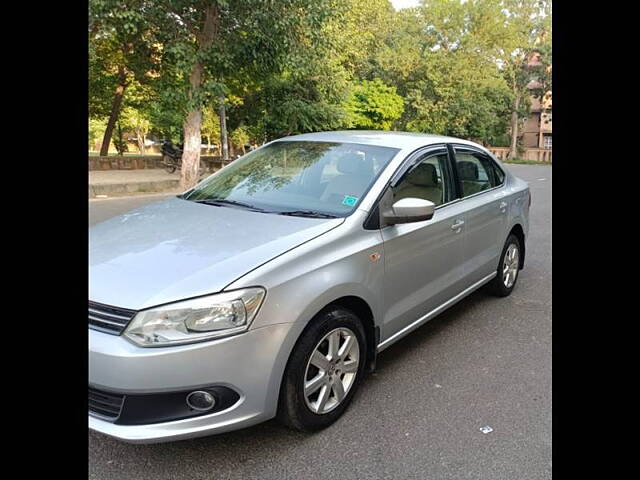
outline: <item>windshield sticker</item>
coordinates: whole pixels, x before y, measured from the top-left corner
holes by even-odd
[[[353,206],[357,203],[358,199],[358,197],[351,196],[347,195],[345,195],[343,200],[342,203],[344,205],[352,207]]]

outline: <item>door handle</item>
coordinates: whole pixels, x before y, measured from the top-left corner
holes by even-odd
[[[458,231],[461,229],[465,222],[461,220],[457,220],[452,226],[451,224],[451,229],[454,230]]]
[[[499,205],[499,209],[503,212],[505,212],[507,205],[508,205],[507,202],[502,201]]]

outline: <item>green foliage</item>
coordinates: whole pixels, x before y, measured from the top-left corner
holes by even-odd
[[[424,0],[419,7],[395,11],[388,0],[227,0],[90,0],[89,51],[89,86],[90,140],[93,145],[110,113],[117,85],[126,84],[120,129],[181,142],[187,112],[195,108],[203,110],[202,135],[209,143],[219,143],[220,129],[217,107],[220,95],[224,93],[229,134],[234,145],[257,144],[286,135],[343,128],[393,129],[444,134],[472,139],[486,144],[507,145],[511,111],[523,119],[530,111],[529,95],[540,97],[551,92],[551,46],[550,1],[541,0]],[[207,12],[215,14],[215,41],[208,42],[204,28]],[[191,81],[195,65],[202,65],[201,83]],[[539,64],[531,65],[531,54],[540,53]]]
[[[470,138],[489,144],[504,131],[507,125],[511,94],[503,76],[490,54],[495,43],[492,34],[495,24],[494,11],[486,12],[486,2],[470,1],[463,3],[445,0],[425,1],[421,8],[400,11],[394,20],[394,24],[384,46],[378,53],[376,63],[383,81],[397,86],[398,93],[404,98],[406,105],[403,115],[397,123],[399,128],[411,131],[434,133]]]
[[[229,110],[231,128],[241,125],[247,125],[250,137],[257,143],[287,135],[326,130],[335,130],[343,125],[345,114],[343,104],[347,98],[349,87],[348,73],[331,54],[332,49],[331,45],[324,43],[311,50],[301,45],[291,49],[285,63],[296,66],[280,71],[272,72],[242,92],[243,100]]]
[[[174,103],[179,104],[186,111],[209,104],[223,92],[228,93],[230,84],[239,78],[252,82],[273,71],[279,71],[286,67],[287,56],[292,48],[300,44],[313,45],[321,41],[318,28],[331,13],[330,6],[333,0],[285,0],[271,1],[255,0],[206,2],[201,0],[162,0],[153,3],[157,6],[150,13],[154,23],[159,27],[158,37],[163,43],[163,72],[169,79],[164,95]],[[203,65],[202,84],[194,88],[188,81],[195,64]],[[208,9],[215,20],[214,33],[207,37],[203,29]]]
[[[206,106],[202,112],[203,116],[202,121],[202,133],[203,137],[207,138],[209,144],[213,144],[219,147],[220,145],[220,117],[217,111],[211,106]]]
[[[104,134],[106,127],[106,119],[97,119],[89,117],[89,150],[93,150],[95,147],[96,141],[100,140]]]
[[[89,116],[100,117],[109,116],[114,93],[118,85],[128,86],[133,79],[140,84],[149,84],[156,74],[158,55],[160,45],[154,41],[152,25],[149,24],[147,12],[152,6],[148,0],[89,0]]]
[[[262,106],[262,117],[261,121],[266,139],[271,139],[294,134],[325,130],[332,130],[338,128],[342,121],[342,112],[339,104],[326,96],[317,81],[311,78],[285,77],[272,78],[258,93],[258,98],[251,99],[257,104]]]
[[[121,117],[119,122],[123,129],[135,134],[139,144],[140,153],[144,153],[143,148],[144,142],[151,128],[151,123],[147,112],[139,108],[137,109],[131,107],[127,107],[122,112]]]
[[[377,78],[372,81],[364,80],[361,85],[357,85],[353,90],[351,96],[346,104],[347,117],[346,122],[346,128],[382,130],[389,130],[393,122],[400,118],[404,109],[403,98],[396,93],[396,88],[385,85],[381,79]]]
[[[123,129],[120,121],[117,121],[115,128],[115,136],[113,140],[114,145],[118,153],[118,155],[122,156],[128,151],[128,147],[127,142],[125,138]]]
[[[232,131],[229,136],[230,139],[236,146],[244,151],[245,145],[249,144],[250,140],[249,132],[245,126],[240,126]]]

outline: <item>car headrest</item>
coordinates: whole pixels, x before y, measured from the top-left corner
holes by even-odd
[[[457,164],[459,176],[461,181],[471,181],[478,180],[479,176],[478,167],[474,162],[468,161],[459,161]]]
[[[434,187],[438,185],[438,181],[436,169],[434,165],[426,163],[421,163],[414,168],[408,175],[407,178],[408,182],[416,186]]]
[[[347,154],[339,159],[337,165],[337,170],[343,174],[348,174],[372,176],[374,172],[372,159],[368,158],[363,159],[361,155],[357,154]]]

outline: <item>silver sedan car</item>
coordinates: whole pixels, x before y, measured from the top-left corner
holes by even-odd
[[[306,431],[320,430],[336,421],[346,410],[366,372],[374,369],[377,354],[480,287],[500,297],[511,294],[524,263],[530,201],[529,185],[514,176],[481,145],[450,137],[394,132],[344,131],[298,135],[276,140],[242,157],[182,194],[111,219],[90,229],[89,333],[89,428],[129,442],[150,443],[209,435],[245,427],[276,417],[290,427]]]

